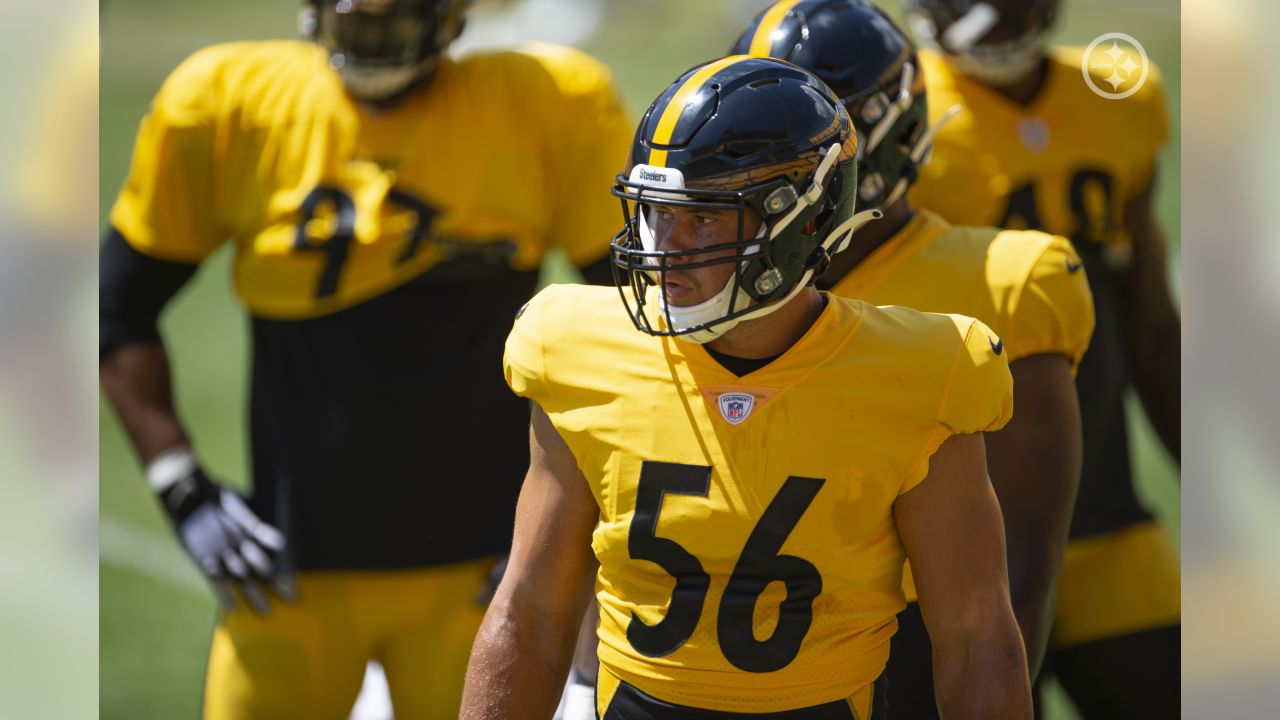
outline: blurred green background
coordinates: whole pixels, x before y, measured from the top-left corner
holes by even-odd
[[[100,713],[102,718],[173,718],[196,716],[214,610],[213,600],[172,538],[112,412],[104,403],[100,412]],[[462,44],[469,46],[526,38],[572,42],[610,65],[636,119],[657,92],[691,64],[719,55],[765,0],[518,0],[502,2],[480,2]],[[103,223],[126,172],[136,126],[161,81],[187,54],[204,45],[224,40],[293,37],[298,4],[284,0],[225,0],[217,4],[182,0],[113,0],[102,7],[102,62],[100,80],[100,216]],[[177,403],[207,467],[216,476],[243,483],[248,471],[244,417],[247,398],[246,323],[231,293],[228,251],[212,258],[162,319],[174,366]],[[1065,0],[1057,40],[1084,45],[1100,33],[1118,31],[1137,36],[1164,73],[1175,138],[1162,155],[1158,210],[1173,246],[1175,289],[1179,238],[1180,118],[1179,16],[1177,0]],[[1141,494],[1178,536],[1180,515],[1177,470],[1163,454],[1146,424],[1131,412]],[[1054,720],[1075,717],[1068,705],[1057,699],[1049,709]],[[563,265],[553,263],[549,275],[563,275]],[[897,15],[896,1],[884,5]]]

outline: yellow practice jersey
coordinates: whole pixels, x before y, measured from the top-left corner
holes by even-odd
[[[1000,336],[1009,363],[1038,353],[1066,356],[1074,371],[1088,347],[1095,321],[1092,297],[1080,257],[1064,238],[1033,231],[1015,231],[952,225],[929,210],[920,210],[904,228],[831,286],[831,293],[880,305],[902,305],[928,312],[952,312],[978,318]]]
[[[1125,265],[1130,250],[1122,219],[1124,207],[1150,185],[1156,152],[1169,134],[1159,73],[1153,65],[1140,92],[1119,101],[1096,95],[1083,80],[1081,68],[1082,47],[1061,47],[1053,49],[1044,86],[1028,107],[1018,105],[951,67],[938,52],[923,50],[919,53],[928,91],[930,121],[935,121],[953,105],[963,109],[939,131],[933,142],[933,154],[908,196],[915,206],[928,208],[960,225],[1039,229],[1068,238],[1081,248],[1094,242],[1105,246],[1109,264]],[[1105,87],[1102,75],[1094,82]]]
[[[978,320],[831,298],[815,324],[791,349],[764,367],[739,377],[719,365],[701,345],[635,331],[611,289],[553,285],[535,297],[517,321],[507,343],[505,370],[512,389],[540,404],[571,449],[600,507],[592,546],[601,566],[597,581],[601,664],[611,674],[661,700],[686,706],[736,712],[773,712],[840,700],[867,686],[882,672],[903,600],[901,585],[904,551],[892,518],[893,502],[924,479],[930,456],[949,435],[997,429],[1012,412],[1011,380],[999,338]]]
[[[1053,354],[1067,357],[1074,372],[1088,347],[1095,320],[1092,298],[1080,258],[1065,239],[1039,232],[953,226],[928,210],[921,210],[900,232],[864,259],[832,287],[831,293],[880,305],[902,305],[929,312],[954,312],[978,318],[999,335],[1008,363],[1036,354]],[[903,587],[910,602],[917,598],[909,567]]]
[[[451,259],[469,258],[522,271],[537,269],[549,247],[558,246],[580,265],[604,256],[618,219],[616,205],[606,196],[614,175],[624,164],[632,128],[605,68],[579,51],[543,45],[443,61],[428,85],[387,110],[357,103],[348,95],[322,48],[305,42],[275,41],[219,45],[197,52],[172,73],[153,102],[139,132],[129,177],[111,214],[111,223],[138,251],[163,260],[198,263],[227,239],[236,239],[235,288],[254,316],[295,320],[331,313],[380,295]]]

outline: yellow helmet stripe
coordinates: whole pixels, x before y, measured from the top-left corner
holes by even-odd
[[[679,119],[689,99],[699,91],[706,81],[721,70],[739,61],[747,59],[747,56],[737,55],[726,57],[708,64],[689,77],[673,96],[664,109],[655,130],[652,143],[660,145],[669,144]],[[654,166],[665,167],[668,151],[660,149],[652,149],[647,164]]]
[[[750,55],[758,57],[766,57],[770,56],[771,43],[770,36],[777,29],[788,12],[802,0],[782,0],[774,5],[766,12],[753,36],[749,50]]]

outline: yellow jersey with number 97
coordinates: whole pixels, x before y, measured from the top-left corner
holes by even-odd
[[[996,335],[973,318],[888,308],[832,297],[816,322],[794,346],[764,367],[739,377],[722,368],[701,345],[636,331],[611,288],[550,286],[524,308],[507,342],[504,371],[512,390],[539,403],[572,451],[600,507],[592,545],[598,561],[599,658],[604,670],[656,698],[684,706],[736,712],[774,712],[841,700],[867,686],[881,674],[901,607],[903,548],[891,515],[895,499],[924,480],[930,456],[949,435],[998,429],[1012,411],[1011,378]]]
[[[631,140],[630,125],[606,69],[587,55],[569,48],[541,45],[443,60],[427,86],[387,109],[355,102],[345,91],[324,50],[311,43],[280,41],[221,44],[195,53],[169,76],[140,127],[129,176],[111,213],[111,224],[140,252],[164,260],[195,264],[231,237],[236,240],[235,287],[255,317],[301,320],[342,310],[394,289],[450,260],[469,259],[518,271],[536,270],[550,247],[561,247],[578,266],[602,257],[620,219],[606,192]]]

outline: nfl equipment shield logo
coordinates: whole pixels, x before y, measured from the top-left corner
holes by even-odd
[[[750,415],[755,403],[755,397],[751,394],[735,392],[721,394],[718,398],[718,406],[721,414],[725,421],[732,425],[737,425],[741,423]]]

